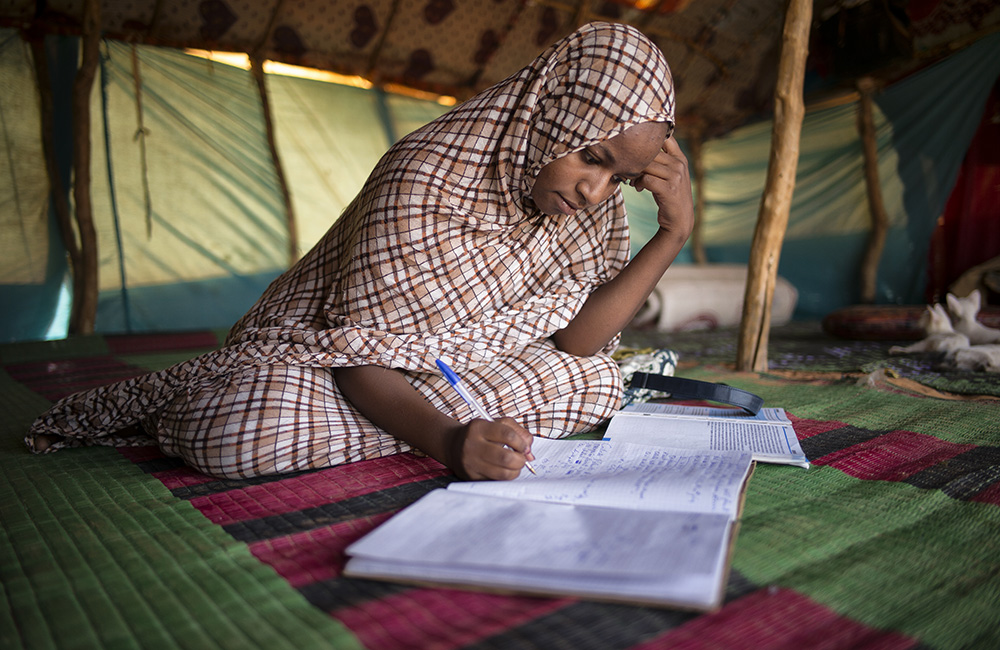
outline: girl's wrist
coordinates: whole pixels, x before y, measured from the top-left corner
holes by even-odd
[[[678,232],[673,228],[661,225],[651,240],[655,239],[659,245],[675,247],[682,247],[690,235]]]

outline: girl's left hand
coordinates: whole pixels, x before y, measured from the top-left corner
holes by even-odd
[[[668,137],[654,159],[645,170],[643,174],[633,185],[638,191],[648,190],[652,193],[658,207],[658,223],[660,228],[685,240],[689,237],[694,225],[694,213],[693,196],[687,159],[676,141],[673,137]]]

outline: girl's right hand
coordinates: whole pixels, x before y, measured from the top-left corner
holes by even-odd
[[[475,480],[511,480],[519,475],[526,462],[534,459],[531,449],[532,435],[511,418],[501,418],[494,421],[475,419],[462,426],[456,433],[447,465],[461,478]]]

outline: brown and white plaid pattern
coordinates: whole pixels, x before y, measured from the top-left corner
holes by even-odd
[[[269,287],[254,307],[233,327],[223,349],[147,376],[69,396],[37,420],[29,434],[50,433],[77,438],[76,444],[101,444],[98,439],[139,421],[156,437],[161,447],[210,475],[246,476],[324,466],[401,451],[405,446],[367,422],[341,398],[328,368],[367,364],[399,369],[434,404],[463,418],[468,416],[437,374],[434,359],[445,356],[485,400],[494,413],[518,417],[526,427],[542,435],[559,436],[591,427],[616,409],[621,392],[620,374],[607,357],[581,359],[559,352],[545,339],[570,321],[592,290],[614,276],[628,260],[628,236],[622,199],[617,192],[604,203],[572,216],[543,216],[528,198],[538,171],[552,160],[614,136],[637,123],[673,120],[674,97],[671,77],[662,53],[633,27],[593,22],[553,45],[526,68],[401,140],[386,153],[353,203],[315,247]]]

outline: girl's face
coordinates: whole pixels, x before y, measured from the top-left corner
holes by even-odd
[[[547,215],[572,214],[600,203],[607,199],[621,183],[638,179],[660,150],[668,130],[668,124],[661,122],[648,122],[632,126],[617,136],[556,159],[543,167],[538,174],[531,192],[531,197],[537,208]]]

